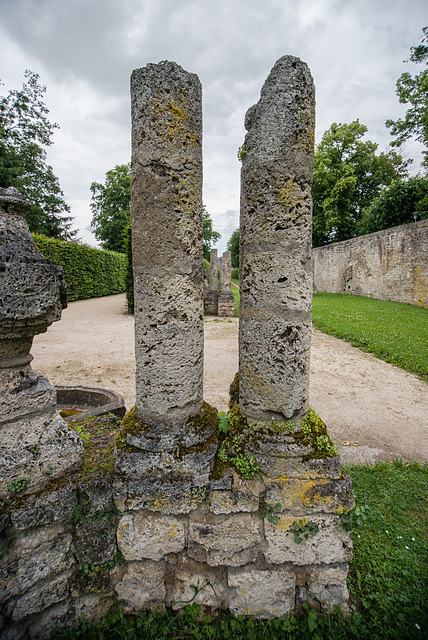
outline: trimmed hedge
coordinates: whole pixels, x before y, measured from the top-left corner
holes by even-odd
[[[126,255],[94,248],[74,242],[68,242],[38,234],[33,234],[35,243],[39,250],[55,264],[63,268],[67,291],[68,301],[98,297],[125,292]]]
[[[231,272],[231,278],[239,280],[239,269],[237,268],[233,268]]]
[[[132,234],[131,225],[127,225],[124,231],[124,242],[126,254],[126,266],[125,287],[127,303],[128,312],[134,315],[134,281],[133,274],[132,251]]]

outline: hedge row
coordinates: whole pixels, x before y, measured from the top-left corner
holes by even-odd
[[[63,268],[67,291],[68,301],[92,298],[125,292],[126,255],[94,248],[74,242],[67,242],[37,234],[33,234],[36,245],[41,252],[55,264]]]

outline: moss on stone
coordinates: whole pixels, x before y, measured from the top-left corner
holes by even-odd
[[[229,408],[230,410],[237,406],[239,403],[239,372],[237,372],[232,383],[231,384],[229,390],[229,397],[230,395],[229,404]]]

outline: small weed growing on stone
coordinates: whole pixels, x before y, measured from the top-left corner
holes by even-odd
[[[42,472],[43,475],[48,476],[52,475],[52,474],[56,469],[56,467],[51,466],[53,465],[48,464],[47,468],[44,470]]]
[[[342,526],[345,531],[352,531],[356,529],[361,529],[365,526],[367,519],[368,511],[368,507],[363,505],[359,506],[358,505],[348,512],[345,512],[340,515],[340,518]]]
[[[28,449],[33,455],[37,455],[39,453],[40,449],[40,444],[38,443],[36,443],[28,447]]]
[[[218,415],[218,428],[221,433],[227,434],[229,425],[229,417],[227,413],[223,412],[219,412]]]
[[[231,461],[239,472],[242,477],[247,480],[251,480],[255,477],[260,475],[260,468],[255,459],[254,456],[239,456],[232,457]]]
[[[338,447],[332,443],[329,437],[325,435],[318,435],[315,439],[315,447],[318,452],[321,452],[333,457],[338,454]]]
[[[104,573],[113,569],[117,566],[119,568],[123,565],[124,561],[124,557],[120,552],[116,552],[112,558],[103,563],[97,565],[90,559],[86,562],[81,565],[79,565],[79,569],[82,573],[84,577],[93,578],[99,573]]]
[[[299,521],[294,521],[291,526],[290,530],[293,534],[295,543],[300,545],[303,539],[307,539],[316,535],[319,531],[319,526],[311,521],[304,523],[304,521],[300,519]]]
[[[238,148],[237,155],[237,156],[240,162],[242,162],[247,152],[245,142]]]
[[[22,491],[27,487],[31,480],[27,477],[21,477],[14,481],[10,484],[8,485],[7,489],[9,493],[18,493]]]
[[[281,504],[277,502],[274,506],[266,505],[262,509],[260,514],[262,518],[266,518],[269,522],[276,525],[279,519],[277,515],[281,510]]]

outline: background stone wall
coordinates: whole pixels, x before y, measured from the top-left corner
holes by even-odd
[[[424,307],[428,307],[428,220],[422,220],[377,232],[349,240],[313,249],[314,273],[314,282],[317,290],[324,292],[339,293],[348,293],[362,296],[411,304]]]

